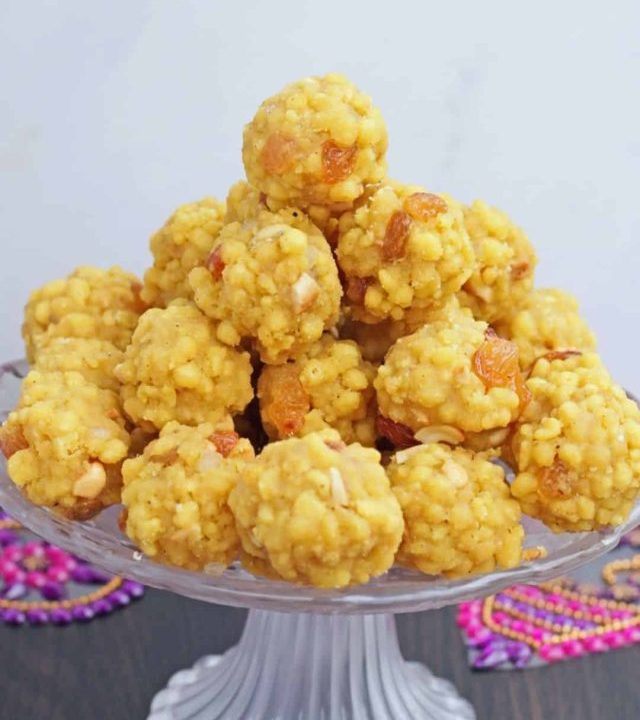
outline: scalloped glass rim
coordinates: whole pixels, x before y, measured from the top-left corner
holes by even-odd
[[[66,520],[30,503],[9,479],[4,458],[0,463],[0,505],[14,518],[46,540],[74,553],[111,572],[137,580],[149,586],[173,592],[203,601],[232,606],[288,612],[349,613],[411,612],[432,609],[494,593],[514,583],[538,583],[569,572],[614,548],[624,534],[640,524],[640,502],[636,505],[626,523],[610,531],[573,534],[555,534],[536,521],[525,519],[526,546],[544,545],[549,551],[546,558],[531,562],[514,569],[454,580],[427,576],[398,567],[365,585],[341,590],[323,590],[255,577],[236,564],[218,576],[188,571],[159,564],[143,556],[117,528],[118,508],[111,508],[92,520],[82,523]],[[0,421],[17,401],[20,381],[27,369],[26,361],[17,361],[0,366]]]

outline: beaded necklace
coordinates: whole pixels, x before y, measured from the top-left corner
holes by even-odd
[[[600,587],[564,578],[537,586],[517,585],[484,599],[463,603],[459,608],[457,622],[471,651],[471,665],[477,669],[524,667],[542,662],[553,662],[590,653],[598,653],[640,642],[640,572],[640,555],[610,560],[600,571],[604,586]],[[627,546],[636,547],[640,546],[640,533],[632,533],[624,540]]]
[[[75,621],[86,622],[126,606],[134,599],[141,598],[145,591],[141,584],[118,577],[112,577],[58,547],[28,535],[20,525],[0,509],[0,621],[12,625],[41,625],[49,623],[56,625],[67,625]]]

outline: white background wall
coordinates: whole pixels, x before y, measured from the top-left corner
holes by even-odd
[[[123,265],[138,272],[148,263],[147,238],[177,204],[210,193],[220,196],[241,173],[241,129],[260,101],[291,79],[337,69],[349,75],[379,103],[390,127],[390,175],[470,200],[479,195],[505,209],[528,230],[540,253],[539,284],[563,286],[578,294],[586,315],[599,334],[602,353],[621,382],[640,389],[638,364],[640,192],[640,6],[636,0],[540,2],[373,2],[337,0],[239,1],[47,1],[1,0],[0,13],[0,358],[20,355],[20,313],[29,289],[82,263]]]

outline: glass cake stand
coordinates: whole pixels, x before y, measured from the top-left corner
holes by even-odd
[[[636,506],[625,525],[603,533],[554,534],[536,521],[526,522],[526,546],[545,545],[548,556],[511,570],[457,580],[427,577],[398,567],[364,586],[328,592],[255,577],[236,565],[216,576],[159,565],[143,556],[117,528],[118,508],[112,508],[90,521],[81,523],[64,520],[28,502],[8,478],[4,458],[0,462],[0,505],[22,524],[46,540],[80,556],[110,572],[132,578],[147,585],[211,603],[249,608],[250,612],[239,644],[221,656],[205,656],[190,669],[177,672],[153,699],[148,720],[346,720],[350,718],[357,720],[472,720],[476,713],[449,682],[434,677],[423,664],[404,661],[399,648],[393,614],[434,609],[496,592],[513,583],[538,583],[562,575],[616,547],[622,535],[640,524],[640,504]],[[0,366],[0,421],[15,404],[26,363],[20,362]]]

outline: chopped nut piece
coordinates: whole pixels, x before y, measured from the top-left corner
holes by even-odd
[[[443,472],[450,481],[454,487],[458,488],[462,487],[469,482],[469,478],[467,472],[461,465],[450,458],[447,458],[443,464],[442,469]]]
[[[412,447],[397,451],[393,457],[396,464],[401,465],[407,462],[413,454],[421,449],[422,445],[416,445]]]
[[[509,437],[514,431],[514,424],[507,425],[509,426],[472,433],[465,434],[465,447],[476,452],[483,452],[489,450],[496,450],[505,445]]]
[[[320,293],[320,287],[315,279],[307,273],[303,273],[292,287],[294,307],[297,313],[303,312],[309,308],[314,302]]]
[[[329,473],[331,480],[331,491],[333,500],[339,505],[346,506],[349,504],[349,499],[342,475],[338,469],[334,467],[329,468]]]
[[[455,427],[446,425],[433,425],[422,428],[415,433],[415,439],[424,444],[442,442],[454,445],[460,444],[464,441],[465,437],[464,433]]]
[[[291,227],[282,223],[274,223],[263,228],[253,235],[252,240],[254,242],[270,239],[274,239],[280,236],[289,230],[291,230]]]
[[[75,481],[73,488],[73,493],[75,496],[90,499],[96,498],[106,485],[107,476],[104,466],[98,462],[92,462],[85,473]]]

